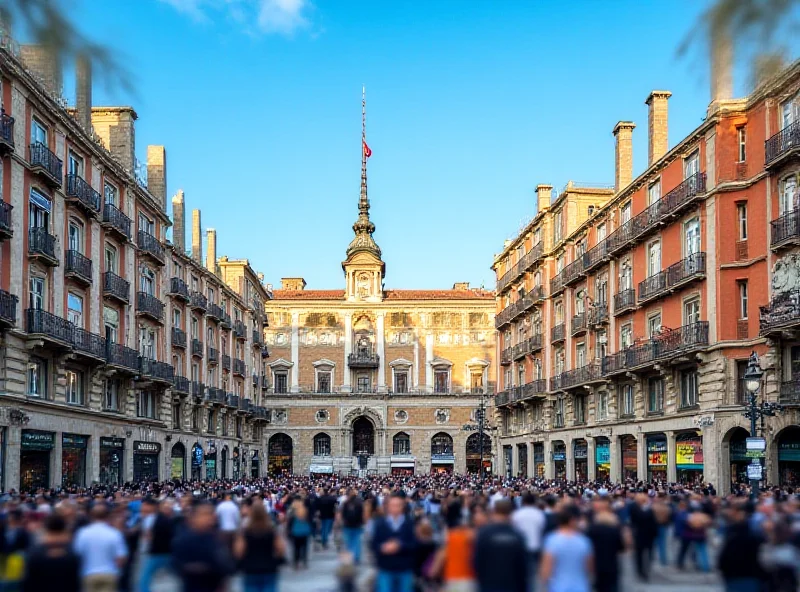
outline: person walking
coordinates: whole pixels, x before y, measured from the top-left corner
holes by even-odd
[[[345,548],[352,555],[355,565],[359,564],[361,559],[362,545],[361,541],[365,522],[365,516],[364,505],[360,497],[355,489],[350,489],[346,500],[341,505],[339,509],[340,521],[343,529],[343,533]]]
[[[2,538],[0,538],[0,545],[2,545],[2,579],[0,586],[4,592],[16,592],[20,587],[25,571],[25,562],[26,554],[31,544],[31,537],[25,526],[24,516],[21,508],[13,508],[8,513],[5,521],[2,525]]]
[[[395,492],[384,503],[385,516],[376,518],[374,522],[371,543],[378,571],[376,592],[414,592],[414,571],[416,552],[416,538],[412,520],[406,516],[405,499]]]
[[[169,499],[162,501],[154,518],[152,525],[145,533],[148,554],[143,557],[144,562],[139,584],[139,592],[150,592],[152,581],[156,573],[164,569],[169,569],[171,560],[171,549],[176,527],[173,500]]]
[[[478,529],[473,557],[473,563],[479,592],[527,592],[529,588],[529,569],[527,548],[525,537],[512,526],[511,517],[514,507],[511,499],[504,498],[495,500],[490,523]]]
[[[215,528],[215,511],[210,502],[201,501],[196,503],[192,509],[185,529],[174,541],[172,547],[172,564],[173,570],[182,582],[183,592],[217,592],[233,571],[233,564],[226,548],[220,544]]]
[[[475,585],[475,575],[473,564],[475,537],[474,529],[463,522],[463,504],[461,500],[454,500],[446,507],[445,516],[447,530],[444,543],[438,552],[431,569],[433,575],[440,576],[445,592],[473,592]]]
[[[80,565],[80,559],[71,548],[71,535],[67,521],[60,514],[52,514],[44,520],[44,531],[41,537],[41,541],[31,549],[27,559],[25,575],[22,582],[21,592],[39,592],[55,590],[59,592],[81,592]]]
[[[759,562],[759,557],[762,541],[752,530],[749,524],[750,513],[746,504],[737,504],[728,510],[728,523],[723,543],[718,558],[717,566],[723,578],[726,592],[760,592],[765,574]]]
[[[627,532],[620,523],[618,516],[612,511],[609,498],[605,496],[592,501],[592,522],[588,528],[586,533],[592,544],[595,574],[595,592],[619,592],[620,588],[620,556],[629,545]]]
[[[312,534],[312,530],[309,512],[303,500],[297,499],[291,504],[289,517],[287,527],[288,532],[293,544],[293,561],[295,570],[308,567],[308,554],[309,538]]]
[[[522,497],[521,507],[512,514],[512,524],[522,533],[525,538],[528,557],[529,577],[529,588],[532,592],[534,587],[540,560],[542,540],[546,524],[546,518],[544,512],[537,507],[537,498],[532,492],[526,492]]]
[[[92,507],[91,512],[92,523],[77,532],[74,542],[74,549],[81,561],[81,576],[83,584],[83,589],[87,592],[116,592],[118,585],[118,581],[128,553],[127,545],[121,532],[108,523],[109,515],[109,509],[105,503],[97,503]]]
[[[630,523],[633,530],[635,563],[637,573],[640,579],[646,582],[649,578],[650,568],[652,563],[653,547],[658,534],[658,524],[647,495],[643,493],[637,493],[634,501],[630,508]]]
[[[556,531],[546,538],[540,571],[541,581],[545,583],[547,592],[591,592],[591,580],[594,570],[594,557],[590,540],[579,531],[580,509],[573,505],[566,505],[559,514],[559,525]]]
[[[322,495],[317,498],[315,504],[315,511],[318,515],[320,522],[320,541],[323,549],[327,549],[329,541],[333,528],[336,512],[337,498],[326,488],[322,491]]]
[[[277,588],[278,568],[285,556],[286,551],[284,541],[274,530],[272,520],[265,507],[261,502],[256,501],[251,507],[247,525],[243,532],[237,536],[234,542],[234,556],[238,561],[239,567],[243,574],[244,592],[275,592]]]
[[[241,522],[241,512],[239,508],[232,498],[232,493],[229,491],[225,491],[222,502],[216,507],[216,514],[221,537],[230,552],[232,548],[233,540]]]

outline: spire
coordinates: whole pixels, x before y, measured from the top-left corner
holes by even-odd
[[[367,185],[367,159],[371,155],[371,151],[366,142],[366,110],[365,87],[362,86],[362,143],[361,150],[362,156],[361,179],[360,195],[358,207],[359,213],[353,228],[355,235],[346,252],[348,258],[359,251],[368,251],[380,259],[381,255],[380,249],[372,237],[375,227],[369,217],[369,203]]]

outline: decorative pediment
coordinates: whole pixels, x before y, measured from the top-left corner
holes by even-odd
[[[452,367],[453,363],[450,361],[442,358],[436,357],[429,363],[433,367],[439,367],[443,366]]]
[[[272,369],[278,368],[290,368],[294,365],[292,362],[282,358],[280,358],[268,364]]]
[[[393,368],[396,367],[409,367],[414,364],[410,361],[404,358],[396,359],[389,363],[389,366]]]
[[[313,365],[316,369],[316,367],[324,366],[335,367],[336,363],[328,359],[321,359],[314,362],[313,361]]]
[[[473,357],[465,363],[468,368],[473,367],[488,367],[490,364],[490,362],[486,360]]]

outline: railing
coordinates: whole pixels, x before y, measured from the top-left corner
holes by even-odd
[[[697,252],[690,255],[667,268],[667,278],[668,286],[672,288],[698,277],[705,275],[706,271],[706,252]]]
[[[800,239],[800,209],[794,209],[787,212],[775,220],[771,221],[771,239],[770,243],[773,248],[787,242]]]
[[[172,277],[170,280],[170,288],[169,293],[174,296],[179,297],[185,300],[189,301],[189,292],[188,287],[184,280],[178,277]]]
[[[203,398],[205,392],[205,385],[201,382],[195,381],[191,381],[191,393],[193,397]]]
[[[137,294],[137,304],[136,308],[137,312],[149,315],[150,316],[159,321],[163,321],[163,316],[164,304],[159,299],[152,295],[145,292],[139,291]]]
[[[587,327],[587,316],[585,312],[581,312],[573,316],[571,320],[571,330],[572,336],[582,332],[586,331]]]
[[[191,390],[191,385],[189,380],[185,377],[176,374],[173,378],[173,389],[175,392],[189,394]]]
[[[189,296],[190,307],[205,311],[207,310],[207,298],[201,293],[197,291],[190,291]]]
[[[13,207],[10,203],[0,200],[0,233],[10,235],[13,233],[12,214]]]
[[[524,341],[512,347],[512,355],[515,360],[524,357],[529,352],[529,348],[527,340]]]
[[[602,359],[602,375],[608,375],[614,374],[625,371],[626,363],[627,349],[613,354],[607,355]]]
[[[263,345],[263,334],[260,332],[262,331],[254,330],[252,332],[252,341],[254,346],[259,347]]]
[[[797,406],[800,405],[800,378],[796,377],[793,380],[782,382],[780,389],[780,393],[779,400],[780,404],[785,405]]]
[[[174,376],[174,368],[169,364],[141,356],[140,359],[140,371],[142,375],[146,377],[172,383]]]
[[[186,332],[181,329],[177,327],[172,327],[171,332],[171,342],[173,346],[178,347],[185,349],[187,342],[187,336]]]
[[[219,351],[215,348],[209,346],[207,349],[208,361],[210,363],[218,363],[219,359]]]
[[[800,325],[800,289],[782,293],[772,298],[769,304],[760,307],[760,331],[762,335],[775,331],[779,331],[785,328]]]
[[[130,285],[128,281],[112,272],[108,271],[103,274],[103,284],[104,294],[112,296],[127,303],[130,297]]]
[[[662,293],[666,292],[667,286],[667,272],[665,270],[654,274],[639,283],[639,300],[640,302],[654,298]]]
[[[635,290],[631,288],[620,291],[614,295],[614,313],[619,314],[624,310],[630,309],[636,307],[636,301]]]
[[[685,204],[689,202],[698,195],[705,193],[706,189],[706,172],[701,172],[687,178],[680,184],[659,200],[665,203],[663,215],[669,215],[679,210]]]
[[[234,358],[233,361],[233,373],[241,376],[245,376],[246,372],[246,366],[244,361],[240,359]]]
[[[73,344],[74,325],[69,321],[44,310],[38,309],[29,309],[26,311],[27,321],[27,332],[31,334],[40,334],[69,344]]]
[[[223,319],[224,312],[222,308],[218,305],[214,303],[208,303],[207,316],[212,319],[219,320]]]
[[[800,120],[787,126],[777,133],[769,138],[765,143],[765,164],[770,164],[793,149],[800,148]]]
[[[513,352],[513,347],[507,347],[501,351],[501,364],[510,364],[512,360]]]
[[[76,350],[90,355],[96,358],[105,359],[107,349],[105,337],[93,333],[85,330],[79,327],[75,327],[73,331],[74,338],[73,343]]]
[[[0,113],[0,141],[1,141],[12,147],[14,146],[14,123],[15,119],[3,110]]]
[[[658,335],[640,343],[635,344],[619,352],[605,356],[602,362],[602,374],[608,375],[654,363],[659,360],[681,355],[700,348],[706,347],[709,342],[709,325],[707,321],[699,321],[674,329],[665,329]]]
[[[609,313],[607,304],[603,301],[592,306],[589,310],[588,321],[590,325],[594,326],[607,323],[609,319]]]
[[[30,158],[30,164],[34,167],[39,167],[45,170],[48,175],[52,177],[54,181],[60,185],[63,177],[62,166],[62,161],[46,146],[38,141],[29,146]]]
[[[549,391],[555,391],[561,390],[565,387],[563,385],[564,383],[565,373],[561,373],[554,376],[549,379]]]
[[[223,315],[220,319],[220,323],[222,328],[225,329],[231,329],[232,325],[231,317],[229,313],[228,313],[223,310]]]
[[[607,239],[607,247],[609,254],[613,254],[620,250],[626,248],[633,238],[633,220],[628,220],[611,233]]]
[[[92,260],[86,257],[81,253],[75,250],[67,250],[65,254],[65,273],[73,274],[89,282],[92,282]]]
[[[348,366],[352,367],[369,368],[378,368],[380,363],[380,358],[378,354],[364,353],[352,353],[348,355]]]
[[[75,174],[67,174],[67,180],[66,195],[76,199],[87,208],[99,214],[101,207],[101,194],[95,190],[82,178]]]
[[[226,405],[230,406],[231,407],[238,408],[240,403],[240,398],[238,395],[232,394],[228,394],[226,398]]]
[[[236,338],[244,340],[246,333],[246,328],[244,322],[240,320],[236,320],[233,325],[233,333]]]
[[[533,287],[529,292],[529,294],[533,299],[535,303],[537,303],[544,300],[546,296],[544,287],[543,285],[539,285]]]
[[[694,323],[682,326],[676,329],[664,330],[655,340],[657,344],[657,356],[661,358],[679,354],[685,350],[689,350],[708,345],[709,339],[709,326],[707,321],[699,321]]]
[[[563,284],[566,286],[579,279],[583,271],[583,254],[565,267],[562,272],[563,280]]]
[[[203,355],[203,345],[202,341],[196,338],[191,338],[191,356],[202,357]]]
[[[606,239],[604,239],[583,254],[583,270],[587,272],[603,261],[608,254],[608,244]]]
[[[103,208],[103,221],[128,239],[131,239],[131,220],[120,210],[112,204],[106,203]]]
[[[564,283],[563,270],[550,280],[550,293],[552,297],[564,289]]]
[[[602,364],[593,362],[576,369],[563,373],[562,388],[571,388],[579,386],[598,379],[602,376]]]
[[[538,379],[527,383],[522,386],[521,389],[522,398],[525,399],[539,395],[545,394],[547,391],[547,383],[546,379]]]
[[[139,367],[139,355],[137,351],[124,345],[108,342],[107,344],[106,357],[107,363],[121,366],[133,371],[138,371]]]
[[[34,255],[40,255],[48,258],[52,260],[56,260],[55,249],[55,236],[49,234],[45,228],[29,228],[29,254]]]
[[[565,338],[565,324],[561,323],[554,326],[551,331],[551,337],[553,342],[559,341],[563,341]]]
[[[4,321],[7,324],[16,324],[16,308],[18,301],[18,297],[10,293],[0,289],[0,320]]]
[[[164,249],[162,245],[156,237],[143,230],[138,230],[137,243],[139,249],[150,255],[160,262],[164,262]]]
[[[538,333],[531,336],[528,340],[528,347],[530,352],[534,352],[540,350],[542,347],[542,334]]]
[[[222,358],[221,363],[223,369],[226,370],[230,370],[231,368],[231,356],[227,354],[222,354]]]

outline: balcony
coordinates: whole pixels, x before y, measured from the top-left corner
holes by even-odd
[[[587,316],[585,312],[576,314],[572,317],[571,322],[571,335],[575,336],[586,332],[587,328]]]
[[[104,363],[106,359],[107,346],[105,337],[90,332],[76,326],[73,331],[74,339],[73,341],[75,353],[99,363]]]
[[[583,255],[578,255],[580,256],[564,268],[562,272],[564,286],[568,286],[578,281],[582,276],[584,270],[583,265]]]
[[[139,358],[140,364],[139,366],[141,378],[165,384],[172,385],[174,377],[174,368],[169,364],[161,362],[142,356]]]
[[[614,295],[614,315],[616,316],[636,309],[636,305],[635,290],[631,288],[620,291]]]
[[[5,202],[0,199],[0,240],[8,239],[13,236],[13,228],[12,213],[13,207],[10,203]]]
[[[29,335],[38,337],[43,339],[51,345],[56,345],[65,348],[71,348],[73,343],[74,331],[74,325],[70,322],[49,312],[39,309],[27,309],[26,314],[27,320],[27,324],[26,328]]]
[[[685,325],[676,329],[670,329],[664,330],[655,340],[657,344],[657,357],[660,359],[680,357],[687,355],[692,352],[707,347],[709,342],[709,325],[707,321],[699,321],[694,323]]]
[[[790,334],[800,329],[800,289],[786,292],[774,296],[768,305],[760,307],[760,332],[761,336],[778,337],[786,332]]]
[[[557,342],[564,341],[565,337],[565,324],[561,323],[554,326],[551,330],[551,338],[553,342]]]
[[[178,348],[185,349],[187,344],[187,336],[185,331],[177,327],[172,327],[171,332],[171,342],[172,346]]]
[[[526,340],[512,347],[512,356],[514,360],[518,360],[524,358],[529,352],[528,340]]]
[[[660,202],[663,202],[663,217],[667,218],[678,215],[684,208],[706,192],[706,172],[701,172],[687,178],[681,183],[661,198]]]
[[[513,351],[513,347],[507,347],[501,351],[501,365],[509,365],[512,361]]]
[[[65,194],[68,202],[77,206],[92,217],[96,217],[100,213],[101,207],[101,194],[95,190],[81,177],[75,174],[68,174]]]
[[[140,253],[148,257],[154,262],[160,265],[164,265],[164,249],[162,245],[156,237],[143,230],[139,230],[137,236],[137,244]]]
[[[219,350],[209,346],[207,349],[207,358],[209,364],[218,364],[219,360]]]
[[[204,398],[205,392],[205,386],[203,383],[196,381],[191,381],[191,394],[194,398],[199,399]]]
[[[30,228],[28,232],[29,243],[28,248],[29,256],[34,259],[46,265],[54,267],[59,265],[59,261],[56,256],[55,245],[56,241],[55,236],[49,234],[45,228]]]
[[[187,377],[176,375],[173,378],[173,385],[172,389],[174,393],[181,395],[189,395],[191,391],[191,384]]]
[[[139,291],[137,292],[136,309],[136,314],[146,316],[159,323],[163,323],[163,318],[164,304],[156,297],[148,293]]]
[[[131,220],[120,210],[112,204],[106,203],[103,208],[102,217],[102,224],[107,231],[117,234],[119,238],[128,241],[131,239]]]
[[[233,325],[233,329],[234,337],[242,341],[246,341],[246,328],[244,323],[240,320],[236,320]]]
[[[534,380],[525,384],[520,388],[522,401],[528,399],[538,396],[545,395],[547,391],[547,381],[544,379],[537,379],[539,380]]]
[[[252,330],[252,340],[253,346],[259,348],[264,345],[264,341],[262,332],[258,330]]]
[[[556,391],[563,390],[564,386],[563,387],[564,381],[565,373],[562,372],[554,376],[549,379],[549,391]]]
[[[13,327],[16,323],[16,313],[18,300],[17,296],[3,290],[0,290],[0,327]]]
[[[583,256],[583,269],[584,273],[588,273],[605,261],[608,255],[608,244],[606,239],[603,240],[587,251]]]
[[[202,341],[196,338],[191,338],[191,355],[195,357],[202,358],[203,356],[203,345]]]
[[[609,313],[607,304],[604,302],[600,302],[590,307],[588,317],[588,323],[590,327],[600,327],[609,323]]]
[[[228,394],[226,397],[226,406],[233,408],[238,408],[240,403],[240,396],[233,394]]]
[[[223,315],[220,319],[220,325],[223,329],[230,330],[232,327],[231,315],[223,310]]]
[[[353,369],[377,369],[380,364],[380,359],[377,354],[367,353],[352,353],[348,355],[348,366]]]
[[[550,295],[555,296],[559,293],[564,290],[564,283],[563,270],[550,280]]]
[[[604,376],[611,376],[617,374],[626,372],[627,353],[627,349],[605,356],[602,361],[601,371]]]
[[[800,122],[796,122],[789,125],[765,141],[765,167],[768,169],[772,168],[797,156],[800,152]]]
[[[638,296],[640,304],[650,300],[653,300],[667,293],[667,273],[665,269],[664,271],[655,273],[639,283],[638,289],[639,293]]]
[[[224,313],[222,308],[218,305],[214,303],[208,303],[207,314],[208,318],[219,322],[223,317]]]
[[[607,250],[609,255],[614,255],[619,252],[626,249],[632,240],[633,234],[633,220],[628,220],[628,221],[619,226],[615,231],[608,236],[607,241]]]
[[[190,291],[189,296],[189,303],[191,308],[197,310],[204,312],[206,311],[208,307],[207,298],[201,293],[197,291]]]
[[[262,375],[261,378],[260,382],[260,386],[262,390],[267,390],[271,387],[270,386],[269,380],[267,375]]]
[[[531,336],[528,340],[528,347],[529,353],[533,354],[534,353],[542,349],[543,344],[542,334],[538,333]]]
[[[139,355],[137,351],[133,349],[120,344],[107,342],[106,359],[108,364],[126,372],[133,373],[138,372],[139,366]]]
[[[563,373],[562,383],[561,387],[564,389],[579,388],[602,379],[602,364],[593,362],[576,369]]]
[[[706,252],[697,252],[690,255],[667,268],[667,281],[669,290],[675,290],[695,281],[704,278],[706,274]]]
[[[779,402],[782,406],[790,407],[800,407],[800,376],[795,376],[793,380],[782,382],[780,389]]]
[[[67,250],[65,253],[65,265],[64,269],[65,277],[74,280],[82,285],[87,286],[92,283],[92,260],[86,257],[81,253],[75,250]]]
[[[534,300],[534,304],[538,304],[544,301],[546,297],[544,286],[539,285],[533,287],[528,293],[532,298]]]
[[[246,366],[244,361],[236,358],[232,360],[233,362],[233,367],[232,371],[234,375],[238,375],[244,377],[246,374]]]
[[[510,393],[507,391],[501,391],[496,394],[494,399],[495,407],[499,407],[507,405],[510,401]]]
[[[62,162],[48,147],[38,141],[29,146],[29,157],[30,167],[32,172],[41,176],[44,181],[53,188],[57,188],[61,187],[63,179]]]
[[[771,233],[770,246],[772,250],[779,250],[786,247],[795,246],[800,244],[800,208],[789,211],[770,223],[771,229]]]
[[[15,146],[14,141],[14,125],[15,119],[6,113],[4,109],[0,113],[0,154],[6,154],[12,152]]]
[[[222,354],[222,363],[221,363],[223,370],[231,371],[231,356],[226,354]]]
[[[120,302],[127,304],[130,298],[130,285],[128,281],[112,272],[108,271],[103,274],[103,286],[104,296],[108,298],[115,299]]]
[[[170,280],[169,294],[175,298],[189,303],[190,299],[188,287],[184,280],[178,277],[172,277]]]

